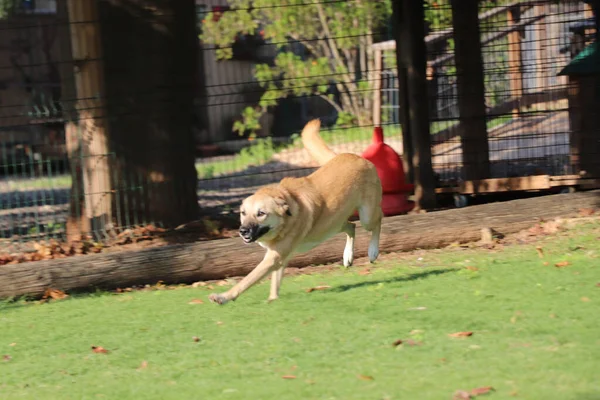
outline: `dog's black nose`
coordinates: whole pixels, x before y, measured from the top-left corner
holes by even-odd
[[[239,232],[241,236],[248,236],[250,235],[252,230],[248,227],[242,226],[241,228],[240,226]]]

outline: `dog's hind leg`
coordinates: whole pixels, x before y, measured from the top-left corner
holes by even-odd
[[[272,272],[271,277],[271,283],[270,294],[268,300],[270,302],[279,298],[279,291],[280,289],[285,267],[287,266],[285,262],[282,267]]]
[[[346,233],[347,237],[346,244],[344,249],[343,258],[343,264],[346,268],[352,265],[354,257],[354,252],[355,230],[355,224],[349,221],[345,223],[343,229],[342,227],[342,232]]]
[[[378,258],[379,252],[379,246],[381,227],[381,223],[383,215],[382,211],[379,205],[375,206],[369,205],[364,205],[359,208],[359,215],[362,226],[367,230],[371,232],[371,237],[368,249],[369,262],[373,263]]]

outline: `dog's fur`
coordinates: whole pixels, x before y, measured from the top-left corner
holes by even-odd
[[[343,254],[343,264],[347,267],[352,264],[354,255],[355,224],[347,220],[357,209],[363,227],[372,233],[368,251],[369,261],[374,262],[378,256],[382,213],[381,205],[382,189],[374,164],[354,154],[335,154],[319,136],[320,123],[318,119],[309,122],[302,131],[302,139],[304,146],[321,167],[309,176],[302,178],[285,178],[278,184],[266,186],[244,200],[240,209],[241,219],[240,235],[247,244],[256,241],[267,250],[264,258],[255,269],[228,291],[220,294],[213,293],[209,297],[212,302],[223,304],[235,299],[243,292],[271,272],[272,277],[269,301],[277,299],[284,269],[289,259],[295,254],[308,251],[332,236],[342,232],[348,236]]]

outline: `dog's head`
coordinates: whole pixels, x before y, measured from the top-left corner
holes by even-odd
[[[289,194],[284,191],[269,188],[259,190],[258,192],[244,200],[241,206],[240,211],[241,226],[239,232],[244,242],[249,243],[259,240],[266,241],[276,236],[281,229],[286,220],[292,215],[290,208]]]

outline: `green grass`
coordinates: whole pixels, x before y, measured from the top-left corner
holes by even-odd
[[[492,385],[496,391],[484,397],[492,399],[600,399],[600,327],[598,316],[600,269],[600,223],[596,222],[536,243],[544,249],[545,259],[538,258],[534,245],[513,245],[500,250],[451,249],[390,256],[365,276],[359,275],[363,267],[285,278],[280,301],[266,305],[268,281],[253,288],[233,303],[220,307],[205,301],[211,289],[197,288],[80,296],[47,304],[17,302],[0,304],[0,355],[11,355],[10,361],[0,361],[0,397],[4,400],[17,399],[450,399],[454,391]],[[473,336],[462,339],[449,338],[448,333],[473,330]],[[90,349],[91,344],[109,349],[109,354],[93,354]],[[307,293],[305,289],[319,285],[332,285],[328,290]],[[411,340],[422,344],[391,346],[396,339]],[[555,268],[555,262],[570,261],[567,267]],[[205,299],[204,304],[188,305],[195,298]],[[293,375],[297,379],[282,379],[283,375]],[[148,367],[137,370],[144,360]]]

